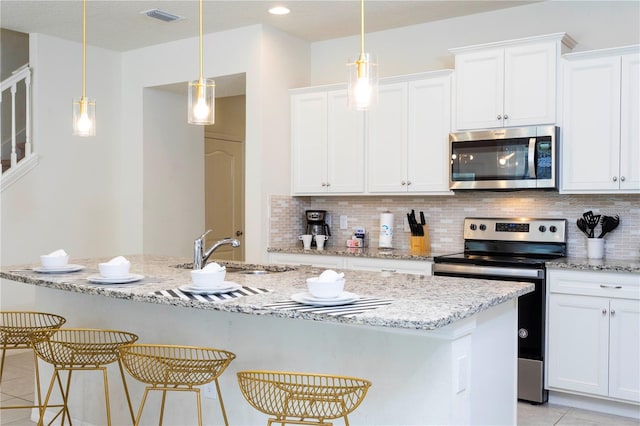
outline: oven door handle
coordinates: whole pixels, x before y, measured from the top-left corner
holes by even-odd
[[[480,266],[475,265],[449,264],[435,263],[433,267],[434,274],[440,273],[444,274],[448,273],[474,275],[480,278],[483,276],[499,276],[513,278],[530,278],[539,279],[544,278],[544,270],[540,269],[519,268],[497,267]]]
[[[529,178],[536,179],[536,163],[535,165],[536,138],[529,138],[528,157],[528,162]]]

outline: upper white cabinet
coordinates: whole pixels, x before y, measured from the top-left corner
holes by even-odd
[[[640,76],[640,45],[631,47],[565,55],[563,65],[563,79],[564,91],[563,102],[561,191],[569,193],[640,193]]]
[[[449,50],[455,54],[456,81],[454,114],[455,128],[459,130],[547,124],[555,124],[557,120],[556,113],[558,71],[560,55],[574,46],[576,42],[564,33],[453,49]]]
[[[347,89],[322,89],[292,91],[291,99],[292,111],[292,193],[298,195],[323,194],[361,194],[364,190],[364,116],[362,112],[349,110],[347,104]]]
[[[379,84],[378,104],[367,114],[367,180],[366,191],[371,194],[386,193],[409,193],[436,194],[449,193],[448,156],[448,135],[451,129],[451,71],[441,71],[432,73],[410,76],[403,81],[399,79],[387,79]]]

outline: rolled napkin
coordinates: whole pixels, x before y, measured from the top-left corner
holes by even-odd
[[[204,270],[210,272],[215,272],[223,270],[227,269],[226,268],[225,266],[222,266],[217,263],[213,262],[206,265],[203,269]]]
[[[332,270],[324,270],[326,271],[322,272],[318,278],[318,281],[325,282],[332,282],[337,281],[343,278],[344,278],[344,273],[337,273],[336,271]]]
[[[106,262],[104,263],[115,265],[121,264],[130,263],[125,257],[121,256],[117,256]]]
[[[62,249],[58,249],[48,254],[47,256],[57,257],[61,257],[69,255]]]

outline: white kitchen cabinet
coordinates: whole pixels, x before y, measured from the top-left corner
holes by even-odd
[[[434,194],[449,193],[448,154],[448,135],[451,129],[450,121],[451,71],[441,71],[427,74],[409,76],[404,79],[389,79],[379,84],[378,104],[369,113],[367,119],[368,134],[367,141],[367,193],[375,194],[384,193],[411,193]]]
[[[640,357],[640,276],[633,274],[581,271],[549,270],[548,318],[547,323],[548,343],[547,366],[547,385],[550,390],[564,391],[625,401],[640,402],[640,371],[638,361]]]
[[[348,269],[372,271],[392,273],[402,273],[420,275],[432,275],[432,262],[424,260],[409,260],[389,259],[354,257],[347,257],[345,260],[345,267]]]
[[[556,124],[557,85],[560,54],[574,47],[575,41],[563,33],[453,49],[449,50],[455,54],[456,86],[455,95],[455,129],[462,130],[548,124]]]
[[[319,88],[311,90],[293,91],[291,96],[292,112],[292,194],[299,195],[326,194],[361,194],[364,190],[364,116],[362,112],[349,110],[347,104],[347,89],[335,89]]]
[[[640,193],[640,127],[638,118],[640,113],[640,47],[634,47],[566,55],[563,64],[563,79],[564,89],[563,104],[561,190],[567,193]]]

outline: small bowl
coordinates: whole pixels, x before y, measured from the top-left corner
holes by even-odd
[[[40,257],[42,268],[58,268],[63,267],[68,264],[69,257],[68,255],[64,256],[41,255]]]
[[[101,276],[105,278],[116,278],[128,276],[130,267],[130,262],[125,262],[123,263],[99,263],[98,265],[99,271]]]
[[[344,278],[333,281],[320,281],[317,277],[313,277],[306,280],[307,284],[308,292],[313,296],[317,298],[326,299],[338,297],[343,291],[345,282]]]
[[[209,289],[218,287],[222,287],[226,274],[226,269],[223,269],[215,271],[210,271],[200,269],[202,270],[192,270],[191,272],[192,286],[198,288],[204,288]]]

